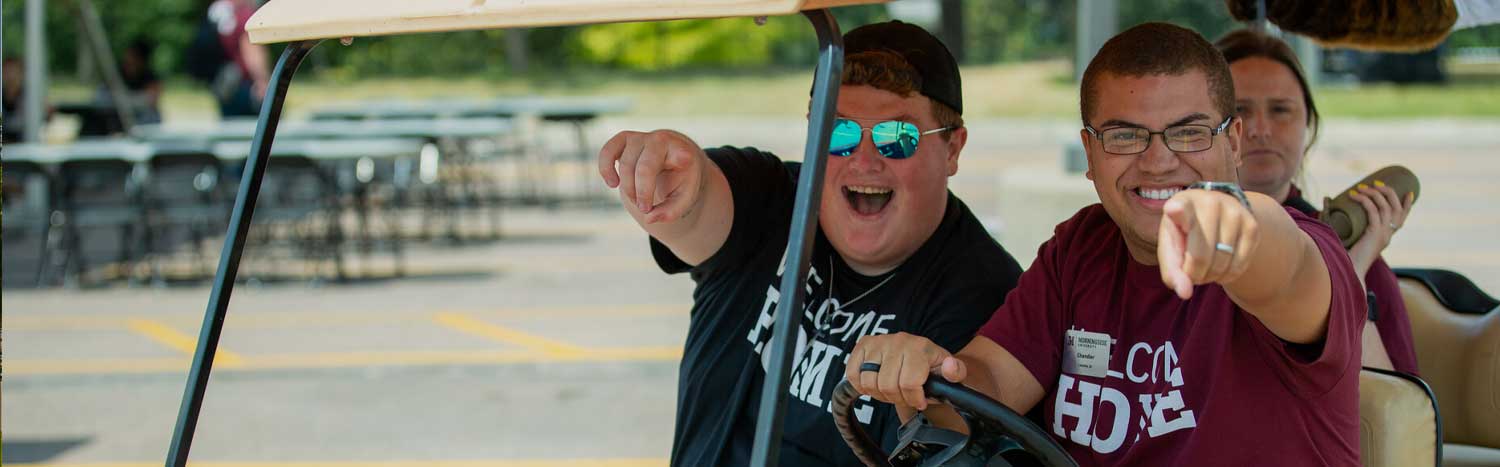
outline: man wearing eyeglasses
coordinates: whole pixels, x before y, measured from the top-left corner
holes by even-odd
[[[846,55],[809,274],[805,281],[807,299],[799,322],[780,459],[783,465],[859,465],[829,417],[831,398],[850,350],[862,337],[900,332],[926,336],[954,351],[972,337],[1020,276],[1019,264],[992,239],[965,205],[947,190],[947,178],[955,173],[966,140],[957,63],[934,36],[911,24],[889,22],[856,28],[844,36]],[[697,285],[680,375],[673,466],[748,465],[766,367],[800,165],[754,149],[726,147],[705,151],[684,135],[666,130],[647,133],[622,132],[605,144],[599,156],[599,172],[609,186],[618,188],[626,209],[651,236],[651,248],[659,266],[668,273],[688,272]],[[852,408],[867,430],[892,448],[899,422],[890,406],[865,399]]]
[[[1197,33],[1164,23],[1147,23],[1123,32],[1106,43],[1084,73],[1081,103],[1089,173],[1101,201],[1059,225],[1016,287],[975,339],[955,355],[922,337],[898,334],[864,339],[851,354],[845,373],[860,392],[894,403],[905,419],[919,409],[941,424],[954,425],[952,409],[928,404],[921,387],[932,371],[973,388],[1023,414],[1039,407],[1042,423],[1081,465],[1359,465],[1358,377],[1364,297],[1348,256],[1330,229],[1262,194],[1242,192],[1235,184],[1243,124],[1233,117],[1234,89],[1224,58]]]

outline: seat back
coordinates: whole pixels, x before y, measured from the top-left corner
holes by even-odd
[[[1401,373],[1367,368],[1360,372],[1360,416],[1362,461],[1366,467],[1436,465],[1440,462],[1442,445],[1441,418],[1430,389],[1421,379]]]
[[[1402,269],[1397,272],[1403,297],[1410,318],[1419,366],[1423,376],[1435,394],[1443,415],[1443,430],[1446,442],[1500,448],[1500,312],[1495,311],[1495,302],[1465,279],[1451,272]],[[1488,305],[1489,311],[1480,310]]]

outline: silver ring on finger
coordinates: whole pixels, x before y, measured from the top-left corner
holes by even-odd
[[[1225,253],[1233,255],[1235,251],[1233,246],[1227,243],[1221,242],[1217,242],[1214,247],[1216,251]]]
[[[1393,230],[1397,230],[1400,228],[1394,223],[1388,223],[1387,226]]]

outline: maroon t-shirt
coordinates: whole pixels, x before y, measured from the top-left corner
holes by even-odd
[[[1375,325],[1394,370],[1413,375],[1419,376],[1411,325],[1399,287],[1398,280],[1390,266],[1380,256],[1372,265],[1365,275],[1365,287],[1375,295],[1377,319]]]
[[[1118,227],[1097,203],[1058,226],[1052,239],[1042,245],[1035,261],[980,333],[1012,352],[1047,390],[1039,404],[1044,429],[1054,434],[1081,465],[1359,465],[1358,385],[1360,328],[1367,306],[1349,259],[1331,229],[1289,208],[1297,225],[1314,239],[1329,269],[1333,289],[1327,334],[1321,343],[1300,346],[1279,339],[1251,315],[1240,310],[1218,284],[1196,286],[1191,299],[1183,302],[1162,281],[1157,267],[1140,264],[1130,257]]]
[[[1413,375],[1419,375],[1413,337],[1408,314],[1400,291],[1397,277],[1382,257],[1378,257],[1365,275],[1365,287],[1374,295],[1377,319],[1375,325],[1394,370]],[[1288,198],[1283,204],[1297,209],[1310,216],[1316,216],[1318,211],[1302,197],[1299,187],[1292,185]]]

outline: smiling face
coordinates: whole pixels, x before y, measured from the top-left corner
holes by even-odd
[[[821,227],[836,250],[855,270],[867,275],[879,274],[895,268],[912,255],[935,231],[945,212],[947,197],[947,178],[956,173],[958,156],[966,138],[966,129],[961,128],[948,132],[947,140],[940,133],[922,136],[913,155],[904,159],[889,159],[880,155],[866,130],[858,147],[847,157],[828,157],[820,213]],[[852,120],[868,128],[881,121],[896,120],[914,123],[922,132],[940,127],[933,115],[931,99],[915,93],[907,97],[869,86],[847,84],[839,89],[837,117]]]
[[[1147,151],[1132,155],[1106,154],[1097,138],[1082,130],[1081,135],[1089,160],[1088,178],[1093,181],[1101,203],[1120,229],[1132,256],[1139,262],[1155,265],[1155,247],[1165,201],[1189,184],[1199,181],[1236,181],[1235,169],[1238,164],[1240,122],[1236,119],[1213,139],[1213,147],[1204,151],[1177,153],[1169,150],[1160,135],[1153,135]],[[1097,99],[1089,124],[1098,131],[1119,127],[1137,127],[1159,132],[1170,126],[1189,124],[1217,127],[1227,117],[1216,110],[1208,90],[1208,82],[1203,72],[1194,70],[1183,74],[1129,77],[1109,74],[1100,77],[1096,83]]]
[[[1236,113],[1245,123],[1245,144],[1239,176],[1245,190],[1265,193],[1283,202],[1287,198],[1292,180],[1300,170],[1304,157],[1309,132],[1308,113],[1300,83],[1287,66],[1265,57],[1250,57],[1233,62],[1229,67],[1234,78],[1236,98]]]

